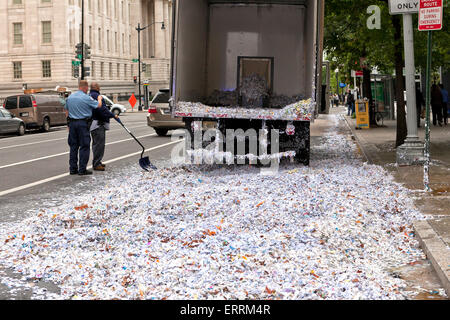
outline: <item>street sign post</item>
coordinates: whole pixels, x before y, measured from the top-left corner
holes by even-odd
[[[406,80],[405,84],[407,105],[406,119],[407,127],[407,136],[404,143],[397,148],[397,164],[402,165],[411,165],[423,163],[424,153],[424,145],[420,140],[418,135],[417,116],[416,101],[415,78],[414,36],[413,21],[413,14],[418,13],[419,9],[419,0],[389,0],[390,15],[402,14],[403,26],[404,49],[405,63],[405,74]]]
[[[425,135],[425,146],[424,155],[425,159],[424,166],[424,183],[425,191],[429,192],[431,189],[429,185],[430,148],[430,109],[431,95],[430,91],[432,58],[432,30],[442,30],[443,4],[443,0],[420,0],[419,19],[419,31],[428,31],[427,50],[427,59],[426,82],[426,112]]]

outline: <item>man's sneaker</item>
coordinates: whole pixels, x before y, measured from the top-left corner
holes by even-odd
[[[70,175],[76,175],[80,172],[77,171],[70,171]]]
[[[89,170],[86,170],[86,171],[78,173],[80,176],[91,175],[93,174],[93,172]]]
[[[94,171],[105,171],[105,167],[100,165],[96,167],[94,167]]]

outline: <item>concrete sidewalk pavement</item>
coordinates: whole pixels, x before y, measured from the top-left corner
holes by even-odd
[[[431,155],[432,163],[430,167],[430,181],[431,193],[424,192],[424,182],[423,184],[424,170],[422,166],[397,166],[396,161],[396,151],[395,147],[396,135],[396,121],[384,121],[384,126],[361,130],[356,130],[356,120],[346,115],[343,107],[331,109],[331,113],[342,113],[362,152],[370,163],[379,165],[390,171],[396,181],[402,184],[413,192],[415,203],[418,209],[427,216],[427,220],[414,222],[414,227],[418,238],[427,256],[430,260],[448,295],[450,295],[450,125],[442,127],[431,125]],[[419,130],[419,136],[422,142],[425,137],[424,120]]]

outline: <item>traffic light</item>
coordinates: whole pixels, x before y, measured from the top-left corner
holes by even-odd
[[[144,62],[142,65],[142,72],[144,72],[144,74],[147,70],[147,66]]]
[[[135,84],[137,84],[137,76],[133,76],[135,77],[133,79]]]
[[[80,69],[79,65],[74,65],[73,68],[74,77],[77,78],[79,78],[80,74]]]
[[[84,58],[85,60],[90,59],[91,59],[91,47],[89,45],[85,44],[84,51]]]
[[[89,67],[84,67],[84,75],[85,77],[89,77],[90,75],[91,68]]]
[[[79,42],[76,46],[76,52],[75,50],[76,55],[76,59],[81,60],[82,60],[83,54],[83,45],[80,43]]]

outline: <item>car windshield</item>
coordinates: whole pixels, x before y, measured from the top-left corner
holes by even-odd
[[[152,103],[169,103],[169,97],[170,99],[169,93],[158,93],[156,97],[153,99]]]

